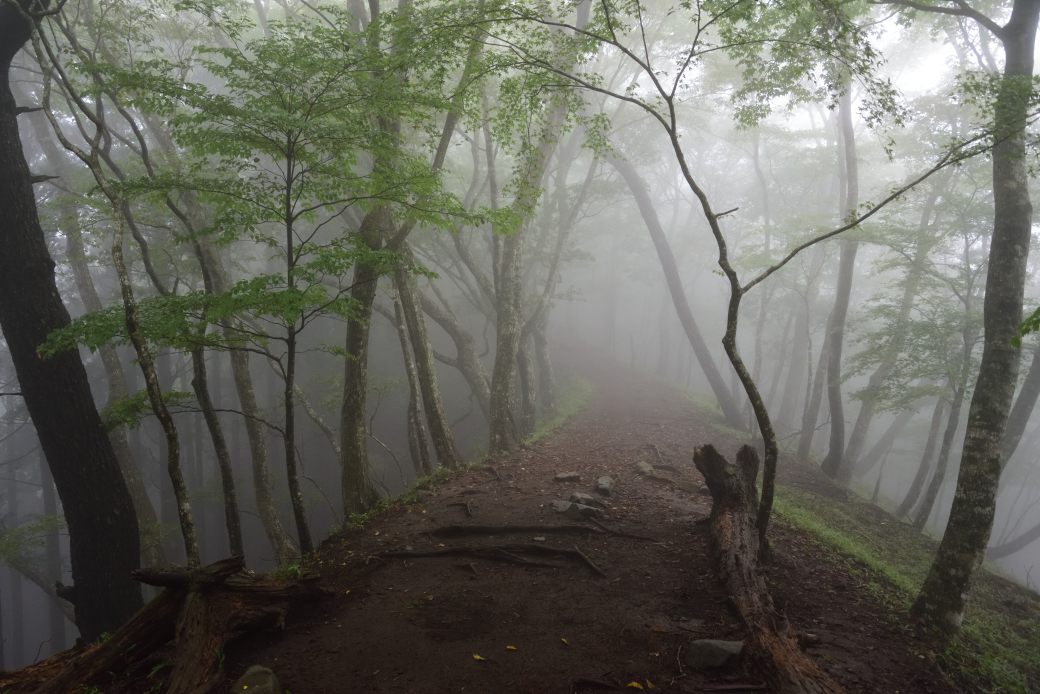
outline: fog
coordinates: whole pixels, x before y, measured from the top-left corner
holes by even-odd
[[[732,290],[710,222],[716,219],[734,274],[744,283],[783,260],[791,250],[869,213],[862,223],[800,251],[742,296],[735,344],[776,431],[779,465],[820,464],[833,450],[831,394],[840,391],[849,488],[938,539],[950,515],[983,347],[983,313],[994,212],[990,79],[1004,67],[994,39],[965,18],[928,16],[906,23],[883,6],[847,19],[864,33],[847,45],[729,50],[742,30],[769,34],[768,17],[713,29],[662,3],[644,3],[643,28],[626,12],[625,51],[601,41],[565,52],[561,39],[604,19],[573,3],[524,21],[546,33],[487,24],[470,52],[471,33],[409,34],[408,21],[434,21],[439,3],[416,5],[414,16],[387,5],[382,46],[362,33],[376,20],[361,2],[333,6],[330,14],[297,2],[173,4],[71,0],[14,59],[10,75],[24,156],[36,180],[34,191],[59,293],[73,320],[54,349],[77,349],[112,441],[121,430],[145,496],[134,498],[144,561],[189,562],[168,462],[170,440],[146,388],[141,346],[154,356],[154,373],[171,414],[202,565],[232,554],[225,514],[226,491],[190,352],[202,351],[213,418],[228,449],[247,567],[271,572],[301,545],[292,489],[296,483],[314,544],[436,469],[514,449],[565,410],[586,381],[583,358],[604,359],[690,396],[706,418],[763,446],[761,422],[723,346]],[[80,631],[63,614],[51,583],[75,584],[63,508],[25,401],[7,335],[0,343],[0,615],[4,669],[26,665],[72,645]],[[1028,420],[1000,477],[990,548],[995,567],[1032,589],[1040,544],[1005,547],[1040,524],[1040,415],[1027,382],[1040,341],[1023,336],[1014,403]],[[1040,300],[1035,255],[1027,265],[1024,317]],[[139,308],[142,342],[136,345],[124,320],[128,288]],[[666,276],[671,257],[692,319],[686,326]],[[843,341],[838,376],[828,375],[829,335]],[[127,285],[122,288],[111,248],[121,234]],[[268,478],[272,518],[256,495],[259,468]],[[848,316],[836,328],[844,253]],[[727,418],[706,357],[739,415]],[[672,102],[662,97],[640,62],[653,66],[666,94],[679,75]],[[236,379],[231,356],[237,351],[249,369]],[[289,435],[286,378],[295,381]],[[296,473],[287,466],[285,436],[291,435]],[[686,175],[695,180],[715,217],[709,217]],[[128,395],[112,384],[113,368],[122,371]],[[693,322],[707,351],[696,355]],[[850,442],[865,417],[865,439]],[[247,384],[256,405],[242,406]]]

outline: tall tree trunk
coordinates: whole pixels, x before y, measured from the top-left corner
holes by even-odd
[[[663,379],[667,378],[670,359],[670,353],[671,341],[668,326],[667,293],[665,299],[661,301],[658,319],[658,330],[659,346],[656,370],[655,375],[659,378]]]
[[[452,363],[460,372],[467,382],[485,418],[490,422],[490,380],[475,346],[474,338],[462,325],[454,314],[431,299],[423,292],[419,291],[418,294],[423,311],[448,333],[456,347],[456,357]]]
[[[635,198],[660,260],[676,312],[699,363],[707,378],[728,425],[742,430],[747,429],[743,416],[714,361],[695,321],[683,287],[677,264],[644,183],[632,165],[626,161],[611,157],[609,161],[623,177]]]
[[[933,413],[925,448],[919,465],[910,487],[907,493],[896,512],[896,516],[900,518],[907,516],[916,504],[931,468],[931,462],[935,452],[935,446],[938,439],[938,434],[946,407],[946,399],[941,397],[937,399]]]
[[[549,351],[548,332],[550,309],[547,307],[536,321],[532,333],[534,345],[534,354],[538,369],[538,391],[542,412],[546,420],[550,420],[556,416],[557,405],[555,394],[555,376]]]
[[[888,344],[875,371],[869,377],[865,395],[836,476],[838,483],[846,486],[850,483],[878,403],[877,391],[889,380],[897,365],[898,357],[904,350],[912,309],[918,293],[928,255],[935,243],[930,232],[936,201],[945,188],[950,175],[941,177],[933,186],[922,210],[913,257],[903,281],[903,293],[894,326],[890,331]]]
[[[409,401],[407,413],[407,429],[410,454],[417,477],[432,474],[433,468],[427,444],[426,431],[421,408],[421,394],[417,368],[413,357],[412,344],[399,292],[394,297],[394,323],[398,333],[409,387]]]
[[[402,261],[395,270],[395,278],[404,315],[416,359],[417,374],[430,433],[438,463],[449,468],[457,467],[461,460],[441,397],[432,346],[423,314],[419,292],[414,276],[408,273],[407,267],[415,263],[410,246],[406,242],[401,244]]]
[[[342,496],[345,518],[367,511],[378,498],[370,478],[367,444],[368,440],[366,400],[368,387],[367,375],[370,323],[379,275],[376,267],[357,261],[354,268],[351,291],[351,296],[355,303],[355,317],[348,321],[345,342],[345,351],[349,355],[344,361],[344,382],[341,412],[341,440]],[[384,236],[392,224],[389,207],[380,206],[366,214],[359,233],[363,242],[372,250],[381,250]]]
[[[835,300],[828,324],[829,348],[827,363],[827,390],[830,415],[830,442],[828,454],[820,466],[830,478],[836,478],[844,455],[845,439],[845,423],[841,387],[841,367],[846,319],[850,300],[858,242],[844,238],[840,243],[841,250]],[[847,84],[845,92],[839,99],[839,114],[844,152],[846,191],[843,213],[847,218],[855,216],[858,205],[858,168],[854,130],[852,122],[851,84]]]
[[[958,384],[955,389],[946,428],[940,448],[935,471],[925,493],[921,506],[915,516],[913,525],[916,530],[923,531],[931,515],[936,500],[944,482],[950,454],[955,436],[960,422],[960,414],[966,389],[962,384]]]
[[[127,426],[119,425],[108,429],[109,437],[132,498],[141,533],[142,563],[147,566],[161,566],[166,564],[166,558],[161,544],[149,540],[156,535],[158,519],[129,446]],[[72,270],[78,295],[87,312],[96,312],[103,308],[88,266],[77,204],[71,201],[63,201],[59,208],[60,225],[66,240],[66,258]],[[66,185],[72,185],[65,151],[60,151],[50,134],[50,125],[42,111],[30,113],[29,119],[37,142],[46,156],[47,164]],[[105,407],[109,408],[128,395],[126,377],[115,349],[105,344],[98,350],[107,376],[108,390]]]
[[[67,646],[64,614],[54,601],[48,601],[48,620],[51,654],[65,650]],[[62,581],[62,564],[59,533],[55,532],[47,535],[45,542],[46,566],[47,575],[51,583]],[[39,464],[44,516],[58,516],[57,500],[53,479],[45,461],[40,459]],[[0,663],[0,670],[4,669],[2,663]]]
[[[823,387],[826,380],[826,360],[829,354],[829,343],[830,335],[826,332],[815,371],[810,374],[811,387],[806,400],[803,414],[797,456],[804,460],[808,458],[811,452],[824,391]]]
[[[537,388],[534,364],[526,341],[522,341],[518,353],[518,366],[521,389],[521,414],[520,429],[521,441],[525,440],[534,432],[537,425]]]
[[[123,237],[122,220],[119,221],[112,245],[112,254],[124,305],[124,320],[127,333],[135,349],[153,411],[163,428],[167,447],[167,470],[173,487],[188,566],[194,568],[201,566],[197,540],[186,487],[180,464],[180,444],[176,426],[163,398],[151,349],[140,330],[140,315],[123,257]]]
[[[1001,448],[1002,469],[1006,466],[1017,449],[1040,394],[1040,340],[1033,349],[1031,365],[1023,382],[1020,392],[1010,412]]]
[[[249,447],[255,500],[257,512],[274,553],[276,562],[280,565],[290,564],[298,554],[280,519],[271,494],[271,485],[263,423],[257,402],[249,362],[249,352],[232,347],[229,351],[233,379],[238,397]],[[214,295],[225,294],[231,287],[223,262],[217,249],[205,238],[196,237],[193,241],[193,249],[203,271],[203,278],[208,292]],[[194,226],[199,227],[206,221],[204,214],[193,196],[182,196]],[[222,326],[225,341],[233,345],[240,341],[241,337],[236,329],[237,324],[232,322]],[[238,427],[232,429],[233,438],[238,436]],[[233,445],[232,449],[237,452],[237,445]]]
[[[30,36],[30,29],[13,6],[0,5],[0,171],[4,172],[0,179],[0,325],[11,354],[23,396],[62,499],[70,537],[70,550],[75,586],[69,594],[76,606],[78,627],[87,640],[114,629],[141,606],[140,592],[129,575],[139,564],[140,546],[136,513],[120,467],[91,395],[88,378],[77,351],[72,350],[41,360],[37,351],[51,331],[68,325],[70,318],[57,290],[53,268],[37,213],[30,172],[24,157],[17,122],[17,107],[9,85],[10,62]]]
[[[1001,448],[1018,374],[1019,350],[1011,342],[1021,321],[1028,253],[1032,227],[1032,207],[1029,193],[1025,129],[1028,106],[1026,96],[1033,74],[1034,50],[1040,4],[1039,0],[1015,0],[1012,13],[1000,36],[1005,48],[1005,69],[995,108],[999,139],[993,151],[994,227],[991,241],[984,304],[984,339],[982,359],[972,398],[956,491],[946,532],[911,612],[931,625],[953,631],[959,629],[964,613],[964,602],[974,572],[982,562],[992,527],[1002,464]]]
[[[201,409],[214,447],[221,478],[225,524],[228,536],[230,556],[245,556],[239,511],[231,457],[227,447],[222,426],[210,395],[204,352],[203,348],[195,348],[191,353],[193,371],[192,386]]]
[[[8,572],[10,582],[9,589],[12,611],[10,618],[11,629],[10,634],[11,664],[15,667],[21,667],[26,664],[23,646],[25,641],[25,608],[23,603],[22,576],[14,567],[9,567]],[[19,468],[14,465],[6,469],[8,477],[5,486],[5,493],[7,504],[7,511],[5,515],[4,524],[7,528],[16,528],[19,523],[18,484],[17,477]]]

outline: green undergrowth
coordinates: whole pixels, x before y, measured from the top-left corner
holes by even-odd
[[[344,525],[331,528],[330,538],[347,531],[359,530],[369,521],[390,511],[408,507],[417,504],[447,482],[477,470],[490,469],[496,459],[492,456],[477,462],[464,462],[455,468],[437,467],[431,475],[419,477],[407,490],[398,495],[380,498],[368,512],[352,514]],[[561,380],[558,388],[556,416],[536,429],[534,433],[524,441],[524,446],[528,446],[551,435],[589,405],[594,388],[591,382],[577,375],[573,375]]]
[[[570,376],[561,383],[558,388],[556,414],[553,418],[539,425],[534,432],[524,440],[524,446],[528,447],[553,434],[576,415],[588,407],[594,390],[593,384],[588,380],[576,374]]]
[[[937,547],[937,543],[869,503],[855,498],[846,502],[780,484],[777,489],[774,508],[779,524],[801,531],[821,546],[828,560],[843,564],[860,583],[863,589],[883,602],[888,609],[892,624],[905,632],[912,643],[913,629],[909,623],[907,613],[927,572]],[[1032,592],[987,570],[982,570],[971,594],[961,633],[933,656],[944,672],[968,691],[998,694],[1023,694],[1040,691],[1040,599]]]
[[[716,433],[722,436],[741,441],[748,439],[748,432],[733,427],[728,424],[723,413],[713,396],[673,384],[669,384],[691,403],[706,424]]]

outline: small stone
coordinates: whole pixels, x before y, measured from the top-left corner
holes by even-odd
[[[576,482],[580,480],[580,475],[576,472],[567,472],[559,473],[554,477],[555,481],[560,482]]]
[[[634,463],[633,467],[636,472],[641,475],[654,475],[655,473],[653,466],[649,463],[644,461],[641,461]]]
[[[589,506],[596,505],[600,503],[597,499],[586,493],[575,492],[577,493],[572,493],[569,499],[572,502]]]
[[[700,487],[701,485],[691,481],[682,481],[677,484],[679,489],[683,491],[688,493],[693,494],[699,493]]]
[[[547,539],[543,536],[538,536],[531,538],[535,541],[539,542],[543,542]]]
[[[745,648],[744,641],[727,641],[711,639],[700,639],[690,642],[685,659],[688,666],[695,669],[716,668],[725,668],[732,667],[738,664]]]
[[[603,511],[598,508],[575,503],[571,503],[569,507],[564,513],[573,520],[579,521],[590,518],[594,518],[599,519],[603,518]]]
[[[238,681],[232,686],[230,691],[235,693],[246,692],[250,694],[283,694],[283,690],[275,674],[268,668],[258,665],[254,665],[248,669]]]
[[[563,513],[567,511],[572,504],[568,501],[557,500],[552,502],[552,511],[559,513]]]
[[[699,488],[698,492],[701,494],[706,495],[710,495],[710,490],[708,486],[706,485],[701,485]]]
[[[597,480],[596,490],[600,495],[610,496],[614,486],[614,482],[612,478],[608,476],[602,476]]]

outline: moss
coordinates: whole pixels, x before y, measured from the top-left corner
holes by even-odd
[[[572,375],[562,382],[558,390],[556,416],[539,426],[533,433],[524,440],[523,445],[527,447],[551,435],[576,415],[587,407],[591,399],[594,388],[591,382],[577,375]]]
[[[843,562],[862,583],[864,589],[882,600],[890,608],[892,623],[905,628],[907,612],[930,566],[937,543],[874,506],[857,499],[844,502],[786,486],[779,486],[774,507],[778,522],[804,532],[832,554],[830,559]],[[986,570],[981,570],[970,598],[962,631],[934,658],[946,672],[969,691],[1014,694],[1040,691],[1040,602],[1034,594]]]

